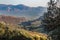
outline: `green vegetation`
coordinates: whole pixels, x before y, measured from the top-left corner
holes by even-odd
[[[18,27],[11,26],[4,24],[6,23],[1,22],[0,25],[0,40],[48,40],[47,36],[48,37],[46,34],[44,34],[35,32],[27,31]]]
[[[42,24],[43,24],[45,28],[44,28],[46,32],[47,30],[47,34],[52,37],[52,40],[60,40],[60,8],[56,7],[56,2],[54,0],[50,0],[49,4],[48,2],[48,6],[49,6],[47,10],[48,10],[47,13],[44,14],[44,20],[41,21],[43,21]]]

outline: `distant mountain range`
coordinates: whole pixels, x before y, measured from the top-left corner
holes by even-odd
[[[11,16],[24,17],[31,18],[35,18],[42,15],[45,11],[46,13],[46,7],[40,7],[42,6],[38,7],[29,7],[21,4],[19,5],[10,5],[0,4],[0,15],[6,15]]]

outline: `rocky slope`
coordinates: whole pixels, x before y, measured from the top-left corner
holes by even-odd
[[[0,23],[2,21],[6,23],[7,24],[16,24],[27,21],[25,17],[20,17],[8,16],[0,15]]]

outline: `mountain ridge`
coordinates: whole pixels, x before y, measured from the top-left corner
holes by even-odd
[[[26,6],[22,4],[16,5],[10,5],[0,4],[0,15],[5,15],[14,16],[21,17],[22,16],[30,18],[35,18],[39,16],[43,15],[44,12],[46,12],[46,7],[40,7],[42,6],[38,7],[32,7]]]

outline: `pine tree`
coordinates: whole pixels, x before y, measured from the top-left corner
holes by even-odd
[[[42,20],[42,24],[44,25],[44,29],[48,32],[54,30],[57,26],[58,23],[56,22],[59,20],[55,19],[59,16],[59,11],[57,7],[56,6],[57,3],[53,0],[49,0],[51,1],[49,2],[48,3],[47,13],[44,13],[44,18],[43,16],[44,20]],[[57,23],[57,24],[56,25],[56,23]]]
[[[52,40],[60,40],[60,8],[59,8],[55,5],[57,4],[54,0],[50,0],[50,2],[48,4],[47,13],[45,13],[43,18],[45,19],[43,21],[42,19],[42,24],[44,27],[45,31],[47,31],[48,35],[52,37]]]

